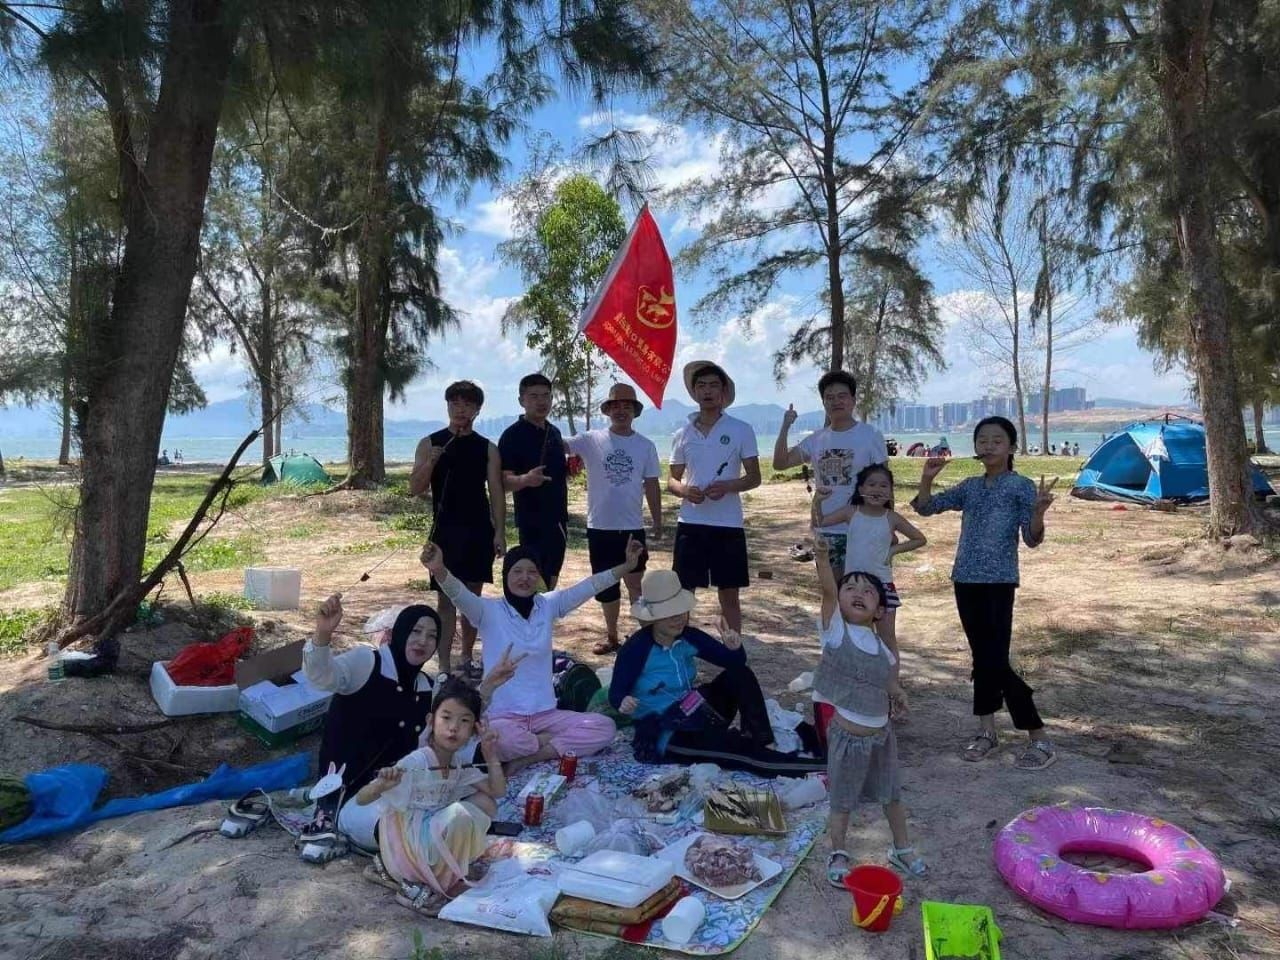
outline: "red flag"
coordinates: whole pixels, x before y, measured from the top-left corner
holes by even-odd
[[[592,299],[581,316],[579,330],[614,360],[652,400],[661,409],[664,390],[671,373],[675,352],[677,328],[673,272],[658,226],[646,205],[639,215]]]

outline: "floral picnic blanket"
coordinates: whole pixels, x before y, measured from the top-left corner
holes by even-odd
[[[654,923],[642,939],[625,938],[632,943],[698,956],[712,956],[729,953],[745,941],[792,876],[825,828],[828,806],[825,802],[785,813],[789,832],[783,836],[738,836],[733,839],[747,844],[759,855],[781,864],[782,872],[737,900],[725,900],[694,886],[692,892],[706,907],[706,919],[688,944],[678,945],[663,940],[660,923]],[[624,733],[605,752],[579,761],[578,774],[570,789],[594,788],[609,798],[625,798],[634,786],[656,772],[677,768],[635,762]],[[551,801],[541,827],[525,827],[518,840],[494,841],[485,853],[486,860],[517,856],[524,862],[544,862],[550,871],[570,862],[556,851],[554,833],[565,822],[555,813],[566,798],[562,795]],[[554,768],[540,763],[514,779],[498,810],[498,819],[521,821],[524,809],[516,796],[532,774]],[[654,828],[670,844],[704,828],[687,818],[676,823]],[[725,771],[721,776],[756,787],[772,782],[745,773]],[[587,935],[618,939],[605,934],[591,933]]]

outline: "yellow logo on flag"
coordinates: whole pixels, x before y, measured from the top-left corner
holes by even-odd
[[[646,286],[641,285],[638,289],[636,311],[638,320],[643,324],[654,329],[663,329],[671,326],[675,319],[674,296],[663,287],[657,296]]]

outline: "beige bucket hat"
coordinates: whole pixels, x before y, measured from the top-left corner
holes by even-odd
[[[693,592],[683,588],[676,572],[672,570],[659,569],[648,571],[642,581],[642,597],[631,606],[631,613],[640,622],[650,622],[690,612],[694,608],[696,601]]]
[[[691,398],[697,399],[694,393],[694,377],[696,373],[704,368],[711,367],[718,371],[723,376],[725,383],[723,407],[727,408],[733,404],[736,394],[736,390],[734,382],[719,364],[706,360],[697,360],[685,365],[683,372],[684,383],[687,391]]]
[[[621,383],[615,383],[611,387],[605,401],[600,404],[600,412],[607,414],[609,405],[617,401],[629,401],[633,406],[635,416],[639,417],[644,408],[637,395],[635,388],[630,385]]]

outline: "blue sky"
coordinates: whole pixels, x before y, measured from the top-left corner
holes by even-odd
[[[430,353],[436,367],[409,385],[406,405],[387,408],[389,418],[434,417],[442,413],[444,385],[465,376],[481,383],[490,397],[485,414],[517,413],[516,384],[520,377],[538,367],[537,355],[525,347],[522,333],[503,338],[498,324],[506,306],[523,292],[519,276],[496,259],[495,246],[510,235],[510,208],[501,188],[475,187],[466,201],[447,210],[460,227],[441,250],[440,267],[446,297],[465,315],[460,329],[448,333]],[[796,368],[781,386],[772,379],[772,353],[814,308],[823,273],[817,268],[809,275],[792,275],[746,326],[733,316],[720,323],[693,323],[689,308],[706,289],[705,277],[678,271],[676,278],[680,328],[676,369],[693,358],[721,361],[736,380],[739,402],[796,402],[800,410],[816,406],[812,390],[819,370]],[[1132,327],[1116,325],[1056,362],[1055,386],[1084,386],[1092,397],[1107,396],[1170,404],[1186,401],[1188,380],[1183,372],[1156,373],[1151,355],[1139,348]],[[963,283],[938,261],[935,239],[922,243],[922,256],[949,327],[943,351],[949,362],[948,370],[932,372],[915,399],[929,403],[964,400],[993,391],[988,374],[970,358],[955,307],[967,296]],[[626,125],[654,133],[653,162],[659,187],[672,187],[689,178],[713,172],[719,165],[719,143],[714,133],[672,125],[659,119],[649,103],[624,97],[613,104],[614,114]],[[514,180],[524,172],[527,142],[545,131],[569,147],[599,120],[599,109],[581,99],[564,98],[537,111],[509,149],[507,179]],[[215,402],[244,392],[245,377],[240,361],[223,346],[195,364],[197,376]],[[672,256],[697,236],[694,227],[677,211],[659,201],[651,205]],[[674,377],[667,394],[684,391]]]

